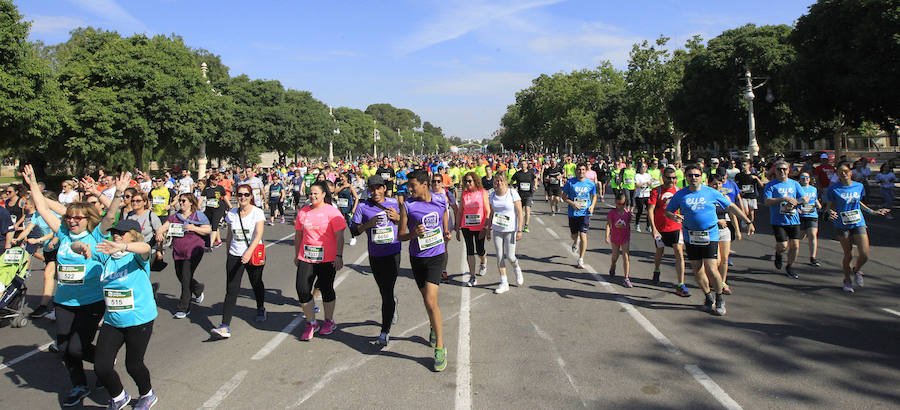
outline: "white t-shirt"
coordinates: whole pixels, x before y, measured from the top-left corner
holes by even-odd
[[[261,179],[255,176],[241,182],[244,184],[246,184],[251,187],[254,198],[255,205],[258,207],[263,207],[263,195],[264,185]]]
[[[492,223],[492,230],[499,232],[515,232],[518,227],[518,222],[516,217],[515,206],[515,201],[521,201],[521,198],[516,189],[508,189],[506,195],[500,197],[495,191],[490,194],[489,199],[493,214],[494,212]]]
[[[111,200],[114,198],[116,190],[116,189],[115,185],[104,190],[101,194]]]
[[[247,216],[239,219],[238,214],[240,208],[232,208],[226,215],[226,220],[232,233],[232,240],[229,246],[229,254],[236,256],[242,256],[248,248],[248,242],[252,242],[255,232],[256,223],[260,221],[265,221],[265,215],[261,208],[254,207]],[[241,224],[243,224],[244,231],[242,232]]]
[[[187,193],[191,193],[194,181],[191,177],[187,176],[189,177],[184,177],[179,180],[179,193],[182,194]]]
[[[141,192],[148,193],[152,190],[152,182],[150,181],[144,181],[139,184]]]
[[[649,173],[637,173],[635,176],[635,182],[636,186],[643,184],[648,184],[640,188],[635,191],[635,197],[642,198],[650,196],[651,189],[649,183],[650,183],[652,178]]]
[[[74,200],[78,193],[74,190],[69,191],[68,193],[64,192],[60,193],[58,197],[58,202],[59,202],[63,205],[67,205],[70,203],[74,202]]]

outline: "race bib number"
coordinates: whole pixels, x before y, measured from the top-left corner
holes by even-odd
[[[651,177],[650,183],[652,187],[655,187],[661,185],[660,181],[658,179],[652,178]]]
[[[749,184],[747,185],[742,185],[741,190],[742,193],[753,193],[754,191],[754,186]]]
[[[165,197],[155,196],[151,199],[151,205],[155,206],[159,206],[166,205]]]
[[[393,225],[378,227],[374,227],[372,230],[372,239],[373,243],[378,244],[388,244],[393,243],[395,237],[394,232]]]
[[[233,234],[233,240],[236,241],[247,241],[250,233],[249,230],[245,229],[241,230],[242,229],[234,229],[232,230]]]
[[[531,186],[530,183],[519,183],[519,190],[524,191],[529,191],[531,190]]]
[[[382,173],[381,175],[384,180],[387,181],[391,176],[391,174],[389,173]]]
[[[859,223],[862,219],[861,213],[859,209],[855,209],[857,210],[845,211],[840,213],[842,224],[847,225],[854,225]]]
[[[492,225],[505,229],[511,228],[511,218],[510,216],[498,213],[494,213]]]
[[[689,238],[690,244],[695,245],[708,245],[710,242],[710,230],[701,230],[699,231],[689,231]]]
[[[58,280],[61,285],[80,285],[84,284],[85,272],[85,265],[72,265],[60,264],[57,268],[57,272]]]
[[[480,224],[481,222],[481,214],[466,214],[465,217],[465,225],[468,226],[476,226]]]
[[[780,206],[780,213],[783,214],[794,214],[795,211],[794,206],[787,202],[782,202]]]
[[[20,264],[24,257],[24,250],[21,248],[9,248],[2,256],[2,263],[7,264]]]
[[[323,261],[324,257],[324,247],[320,246],[304,245],[304,258],[314,262],[318,262]]]
[[[805,204],[800,207],[800,213],[803,214],[811,214],[815,212],[815,208],[814,204]]]
[[[623,183],[626,185],[630,185],[634,183],[634,179],[632,178],[624,178]]]
[[[431,230],[426,231],[422,236],[418,237],[419,250],[425,250],[441,245],[443,242],[442,228],[438,227],[438,228]]]
[[[574,200],[574,201],[577,207],[582,210],[587,208],[589,204],[589,200],[586,198],[578,198]]]
[[[133,289],[118,290],[108,289],[104,289],[104,297],[107,310],[111,312],[118,312],[134,310],[134,302]]]
[[[169,229],[168,232],[168,236],[173,237],[183,237],[185,233],[184,226],[183,224],[177,223],[170,223]]]
[[[558,180],[556,177],[551,177],[550,179],[550,183],[556,185],[554,184],[558,184],[559,181]]]
[[[207,199],[206,202],[206,207],[211,208],[218,208],[219,206],[219,200],[217,199]]]
[[[349,199],[347,198],[337,198],[336,202],[337,202],[338,207],[345,208],[349,207]]]

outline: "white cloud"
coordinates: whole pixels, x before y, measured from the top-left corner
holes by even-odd
[[[145,24],[133,16],[113,0],[69,0],[80,7],[98,16],[111,23],[115,23],[116,26],[124,31],[132,31],[136,33],[147,33],[149,30]]]
[[[420,85],[411,91],[415,94],[428,94],[448,96],[474,96],[482,98],[495,98],[511,100],[516,92],[528,87],[535,75],[531,73],[503,72],[475,72],[452,78],[420,81]]]
[[[67,33],[73,29],[87,25],[84,21],[78,18],[63,16],[50,16],[34,15],[33,18],[31,28],[31,33],[40,34]]]
[[[404,41],[398,47],[398,51],[404,55],[450,40],[460,37],[497,19],[513,15],[520,12],[531,9],[559,3],[565,0],[534,0],[524,1],[518,0],[496,1],[492,4],[476,0],[458,0],[450,2],[440,11],[439,15],[429,18],[428,22],[420,24],[418,28]]]

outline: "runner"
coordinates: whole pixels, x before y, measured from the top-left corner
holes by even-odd
[[[635,196],[634,200],[635,206],[635,215],[634,224],[636,232],[641,232],[640,223],[641,217],[644,213],[644,209],[648,207],[648,202],[653,182],[653,177],[647,171],[647,167],[642,161],[638,166],[638,170],[634,177],[635,191]],[[646,227],[648,232],[652,231],[650,218],[648,210]]]
[[[205,297],[204,292],[205,286],[194,278],[194,274],[204,254],[204,241],[203,236],[209,235],[212,230],[209,220],[205,214],[198,211],[198,203],[195,197],[189,194],[180,194],[178,198],[181,211],[170,215],[165,223],[157,230],[156,235],[158,243],[164,242],[168,236],[172,238],[172,252],[176,277],[181,285],[180,299],[173,317],[177,319],[184,319],[189,315],[191,302],[202,303]]]
[[[611,278],[616,276],[616,262],[621,254],[623,261],[624,277],[623,286],[627,288],[632,288],[633,286],[630,280],[630,262],[629,255],[631,212],[625,208],[626,199],[624,194],[620,193],[615,196],[616,207],[610,210],[607,216],[607,221],[605,231],[606,243],[611,245],[611,255],[609,275]]]
[[[743,160],[740,164],[740,172],[736,175],[734,179],[740,190],[744,208],[747,212],[747,216],[750,218],[751,222],[755,222],[755,215],[758,208],[758,191],[762,191],[763,185],[762,180],[752,172],[751,165],[749,160]]]
[[[548,168],[544,170],[544,181],[546,185],[546,190],[550,207],[551,216],[555,216],[556,213],[559,212],[559,203],[561,200],[561,179],[563,176],[563,170],[561,166],[557,165],[556,159],[552,159]]]
[[[64,180],[61,185],[61,192],[58,197],[58,201],[64,206],[74,202],[78,202],[81,200],[80,194],[76,189],[76,182],[73,180]]]
[[[573,242],[572,247],[573,252],[578,252],[577,268],[582,269],[584,264],[583,260],[587,247],[587,235],[590,223],[590,219],[596,205],[596,185],[584,177],[587,169],[586,164],[582,163],[576,167],[576,177],[568,180],[562,191],[562,199],[568,206],[569,228]]]
[[[810,256],[809,265],[820,268],[821,264],[817,258],[817,248],[818,218],[819,220],[818,209],[823,208],[818,198],[818,191],[815,186],[811,185],[811,173],[804,171],[799,174],[800,192],[806,199],[806,203],[800,207],[799,211],[800,225],[800,241],[808,236]]]
[[[454,192],[444,188],[447,179],[443,176],[432,176],[431,192],[437,194],[446,195],[448,206],[446,209],[444,218],[448,221],[448,226],[455,226],[456,215],[460,209],[457,204],[456,196]],[[443,256],[441,280],[444,283],[449,283],[449,278],[447,268],[450,256],[449,255],[449,249],[445,249]]]
[[[621,170],[621,183],[618,187],[625,192],[627,208],[634,213],[635,207],[634,197],[636,188],[635,181],[636,171],[633,166],[633,161],[627,161],[624,169]]]
[[[674,255],[674,262],[677,278],[675,286],[675,294],[684,297],[692,296],[684,283],[684,257],[683,253],[684,245],[681,224],[666,216],[666,208],[670,200],[678,190],[676,186],[677,176],[674,168],[668,167],[662,173],[662,186],[652,190],[648,203],[648,216],[651,220],[652,235],[655,241],[656,249],[654,257],[654,269],[652,279],[653,283],[658,283],[660,276],[660,264],[665,251],[665,247],[672,247]]]
[[[410,241],[409,249],[411,269],[417,286],[422,294],[431,327],[429,340],[434,349],[434,371],[443,371],[447,365],[446,349],[443,339],[441,311],[438,302],[439,284],[441,280],[440,271],[447,242],[450,238],[449,224],[445,217],[448,204],[446,196],[432,193],[428,186],[428,174],[423,170],[415,170],[408,175],[408,184],[411,197],[405,204],[405,212],[401,213],[399,241]]]
[[[222,244],[220,229],[225,212],[229,209],[230,205],[227,200],[228,195],[224,187],[217,182],[218,177],[212,176],[208,179],[207,185],[202,192],[204,208],[204,213],[210,224],[211,232],[208,239],[211,248],[219,248]]]
[[[295,219],[294,249],[297,256],[293,262],[297,266],[296,277],[296,288],[301,307],[304,312],[306,323],[300,340],[310,341],[316,332],[326,335],[332,334],[336,326],[334,319],[335,301],[334,281],[337,271],[343,267],[344,231],[347,227],[345,219],[337,207],[332,206],[332,197],[327,186],[323,181],[312,184],[310,192],[310,204],[299,210]],[[324,308],[324,320],[321,324],[316,320],[313,299],[313,283],[321,291]]]
[[[732,217],[727,209],[716,203],[716,216],[719,230],[718,243],[718,261],[717,268],[722,280],[722,293],[726,295],[731,295],[732,291],[727,282],[728,267],[731,266],[730,259],[730,255],[733,240],[740,239],[740,234],[734,230],[731,223]],[[710,176],[708,182],[708,186],[718,191],[728,198],[735,205],[741,203],[730,198],[729,193],[724,192],[723,185],[727,182],[727,174],[723,172],[719,172]]]
[[[864,278],[861,269],[868,259],[869,253],[869,241],[866,223],[861,211],[871,214],[886,215],[892,210],[885,208],[874,210],[862,203],[863,189],[862,184],[852,181],[852,172],[848,163],[841,163],[837,169],[839,181],[828,188],[825,196],[827,203],[823,211],[833,222],[843,251],[842,267],[843,273],[843,291],[850,293],[854,293],[854,283],[858,289],[864,286]],[[854,265],[852,252],[854,244],[857,248],[857,257]]]
[[[897,180],[896,176],[893,172],[889,163],[884,163],[880,168],[879,174],[876,175],[875,180],[879,184],[881,193],[883,200],[882,207],[888,209],[892,209],[894,200],[894,186]],[[885,216],[889,220],[893,220],[894,218],[890,212]]]
[[[533,203],[533,191],[536,187],[537,178],[530,166],[530,162],[524,159],[519,163],[520,168],[513,176],[511,180],[512,185],[515,187],[520,198],[524,213],[524,223],[523,232],[530,232],[529,225]]]
[[[472,287],[477,285],[477,276],[482,276],[486,274],[486,253],[484,243],[486,239],[490,239],[490,232],[484,228],[487,218],[491,213],[491,209],[487,191],[481,186],[481,180],[475,172],[468,172],[463,178],[464,189],[459,199],[459,208],[456,219],[456,238],[459,242],[461,230],[465,241],[470,277],[466,285]],[[480,268],[475,271],[475,258],[476,252],[480,260]]]
[[[29,314],[30,319],[34,319],[46,317],[51,320],[55,320],[54,310],[49,305],[56,287],[56,262],[57,248],[59,241],[55,236],[54,232],[37,211],[33,199],[29,198],[26,202],[26,208],[32,215],[28,221],[22,233],[14,242],[24,240],[31,246],[41,245],[45,265],[44,269],[42,294],[40,304],[34,311]],[[55,217],[60,218],[60,215],[54,212]]]
[[[785,274],[789,277],[795,279],[799,277],[791,268],[796,259],[798,251],[800,235],[800,223],[797,208],[807,203],[805,198],[800,191],[800,185],[794,180],[788,179],[789,165],[782,159],[773,164],[774,179],[765,185],[763,197],[770,213],[770,222],[772,226],[776,242],[774,262],[776,270],[781,270],[783,263],[783,255],[786,249],[788,254],[787,262],[784,266]]]
[[[365,201],[361,201],[354,212],[350,227],[350,233],[355,237],[366,231],[368,242],[369,263],[381,297],[381,311],[382,315],[381,332],[375,342],[379,346],[388,346],[392,324],[396,323],[398,319],[398,301],[394,294],[394,289],[399,270],[401,245],[397,238],[402,205],[397,199],[384,197],[386,189],[381,175],[373,175],[367,179],[369,198]]]
[[[335,204],[345,219],[345,225],[349,226],[351,218],[354,214],[359,202],[359,198],[350,181],[350,173],[343,173],[340,176],[335,189],[336,192],[334,196]],[[353,246],[357,243],[355,236],[352,236],[348,245]]]
[[[516,277],[517,286],[523,286],[524,278],[516,256],[516,243],[522,238],[523,222],[522,200],[517,191],[509,189],[505,172],[494,175],[494,190],[490,195],[490,208],[493,212],[488,216],[487,229],[492,229],[494,245],[500,279],[500,284],[494,293],[501,294],[509,290],[505,260],[508,259],[513,266]]]
[[[382,177],[385,182],[387,196],[393,196],[394,186],[394,182],[396,173],[393,167],[390,166],[389,158],[386,156],[382,158],[382,164],[377,168],[376,173]]]
[[[223,338],[230,338],[230,323],[239,292],[244,271],[246,270],[252,287],[257,307],[256,321],[260,322],[266,320],[265,299],[265,288],[262,278],[264,265],[255,265],[250,263],[257,245],[261,243],[264,228],[265,218],[264,212],[252,203],[253,193],[253,188],[246,184],[240,184],[236,190],[236,196],[238,200],[238,206],[230,210],[225,216],[229,226],[229,233],[227,239],[229,246],[226,262],[226,292],[223,306],[222,323],[211,331],[213,335]]]
[[[287,191],[281,181],[281,177],[276,174],[273,177],[271,182],[267,185],[266,190],[268,194],[268,200],[267,204],[270,212],[270,220],[268,225],[274,225],[276,217],[280,217],[280,222],[285,224],[284,215],[284,201],[287,194]]]

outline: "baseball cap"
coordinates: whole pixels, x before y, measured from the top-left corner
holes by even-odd
[[[372,186],[385,185],[384,179],[379,175],[371,175],[367,180],[367,186]]]
[[[121,220],[114,226],[110,230],[110,232],[118,232],[122,233],[127,232],[132,230],[136,231],[141,232],[141,226],[137,221],[125,219],[126,220]]]

